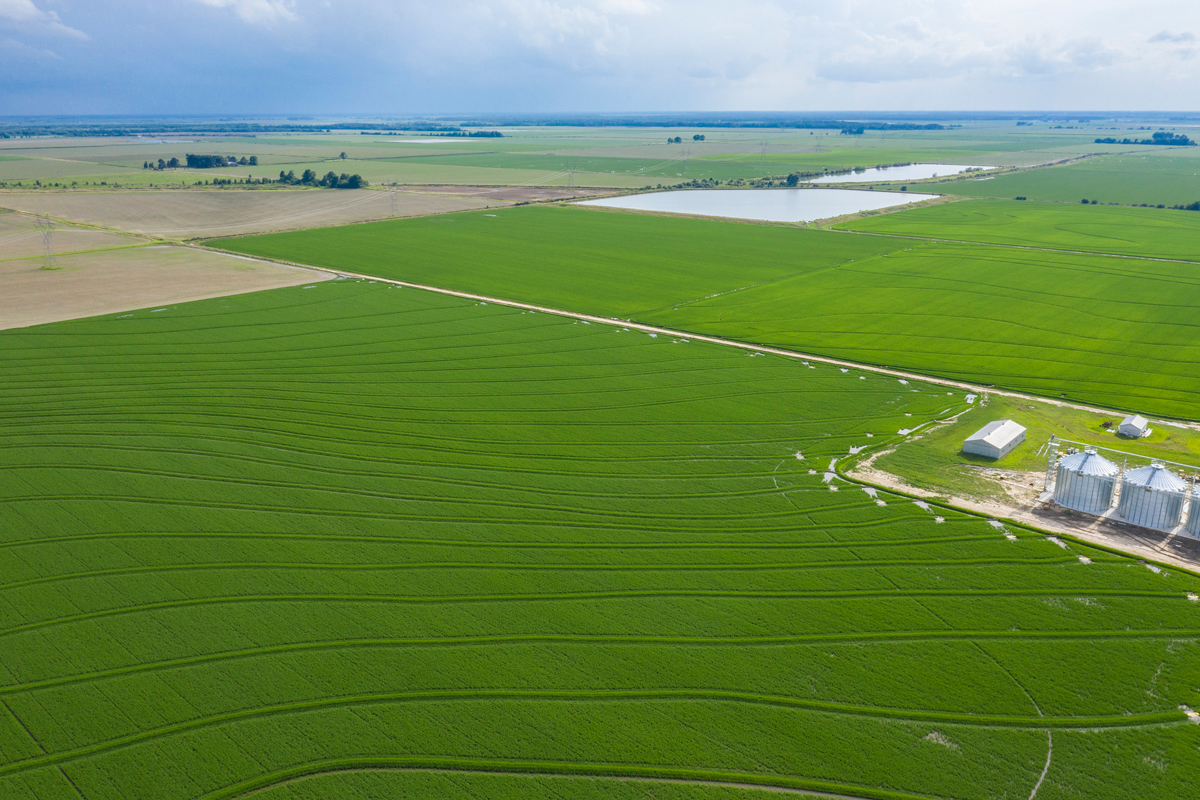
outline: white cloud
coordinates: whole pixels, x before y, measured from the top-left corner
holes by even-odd
[[[53,11],[45,11],[37,7],[32,0],[0,0],[0,22],[6,23],[10,26],[27,32],[53,35],[85,40],[89,38],[86,34],[62,23],[57,13]]]
[[[0,55],[9,56],[17,60],[32,61],[61,60],[60,56],[51,50],[34,47],[10,38],[0,39]]]
[[[198,0],[205,5],[218,8],[232,8],[240,19],[250,24],[272,24],[278,22],[292,22],[297,21],[298,17],[294,10],[294,3],[289,0]]]
[[[1149,38],[1148,41],[1152,43],[1186,43],[1195,42],[1197,38],[1195,35],[1189,32],[1183,32],[1179,34],[1173,34],[1164,30]]]

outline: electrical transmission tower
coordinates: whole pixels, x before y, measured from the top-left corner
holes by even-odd
[[[54,229],[54,223],[50,218],[40,216],[35,219],[35,225],[42,237],[44,250],[44,261],[41,269],[48,270],[55,270],[60,268],[54,255],[52,244],[52,233]]]
[[[399,216],[399,209],[397,192],[394,183],[390,192],[391,210],[391,217]]]

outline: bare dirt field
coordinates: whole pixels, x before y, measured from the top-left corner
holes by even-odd
[[[493,186],[428,185],[403,187],[405,191],[423,193],[483,198],[513,202],[529,202],[576,199],[611,194],[615,191],[611,189],[520,186]]]
[[[188,190],[182,191],[57,192],[0,194],[0,206],[79,222],[170,239],[190,239],[351,223],[393,217],[407,217],[508,205],[501,199],[465,197],[402,191],[392,192],[371,190]]]
[[[12,213],[0,213],[0,260],[37,256],[45,254],[42,234],[37,228],[35,218],[24,214]],[[146,242],[148,240],[120,234],[56,224],[50,235],[52,252],[60,253],[111,247],[128,246]]]
[[[241,258],[187,247],[157,246],[68,255],[58,258],[59,270],[43,270],[40,258],[0,262],[0,329],[23,327],[64,320],[328,280],[331,274]]]

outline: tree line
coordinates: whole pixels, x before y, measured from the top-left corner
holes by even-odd
[[[1158,131],[1153,134],[1151,139],[1137,139],[1125,138],[1120,140],[1111,137],[1095,139],[1095,143],[1131,145],[1155,145],[1178,146],[1196,146],[1197,143],[1185,135]]]
[[[296,185],[343,189],[356,189],[368,187],[368,183],[361,175],[344,173],[340,174],[330,171],[323,177],[318,179],[314,170],[306,169],[298,179],[293,171],[280,172],[278,183],[290,185]]]

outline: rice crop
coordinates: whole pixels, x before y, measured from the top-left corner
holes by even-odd
[[[1023,202],[1011,200],[979,200],[967,202],[946,203],[867,217],[836,225],[837,229],[965,242],[972,242],[1200,261],[1200,214],[1185,211],[1061,203]]]
[[[468,214],[231,240],[217,243],[232,250],[603,315],[634,319],[682,329],[1101,405],[1175,417],[1200,418],[1199,332],[1193,311],[1200,303],[1200,286],[1193,265],[967,244],[927,243],[883,236],[859,236],[798,228],[661,217],[573,208],[522,208],[497,211],[495,216]]]
[[[1200,578],[1019,531],[1014,542],[977,517],[922,508],[886,491],[873,497],[827,470],[852,447],[893,441],[899,427],[961,409],[962,393],[660,337],[363,281],[343,280],[0,333],[0,796],[49,798],[430,797],[723,797],[767,790],[822,791],[863,798],[1027,798],[1054,747],[1046,785],[1096,798],[1186,797],[1200,763],[1198,733],[1179,706],[1200,704],[1200,606],[1187,600]]]
[[[1031,170],[984,180],[972,179],[940,184],[939,189],[950,194],[1011,199],[1017,196],[1025,196],[1032,200],[1060,201],[1078,203],[1085,198],[1099,203],[1186,205],[1200,200],[1200,158],[1184,149],[1150,154],[1127,154],[1098,157],[1065,165]]]

